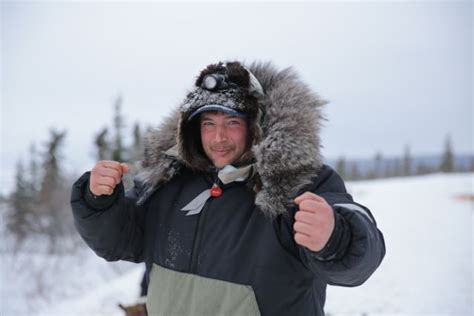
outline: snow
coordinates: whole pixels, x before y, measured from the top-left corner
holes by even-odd
[[[112,281],[105,284],[77,299],[64,302],[53,307],[44,312],[39,313],[40,316],[61,315],[92,315],[96,316],[123,315],[123,311],[118,306],[118,302],[127,305],[134,304],[138,301],[137,297],[138,289],[144,270],[143,266],[137,266],[127,273],[120,277]]]
[[[355,289],[336,287],[329,287],[326,311],[334,313],[374,313],[433,314],[472,315],[473,295],[473,237],[472,233],[473,221],[473,202],[456,199],[461,195],[473,195],[473,174],[445,175],[437,174],[423,177],[405,178],[349,183],[348,188],[357,201],[371,208],[385,237],[387,252],[386,256],[380,267],[364,285]]]
[[[138,269],[143,273],[145,267],[125,262],[118,262],[110,263],[94,255],[91,250],[81,246],[78,250],[68,254],[46,254],[42,252],[19,253],[15,254],[2,254],[1,279],[1,302],[0,315],[36,315],[43,310],[48,311],[38,315],[55,315],[48,310],[56,306],[61,306],[63,301],[67,306],[76,307],[66,313],[58,313],[58,315],[70,315],[72,310],[77,315],[82,315],[74,302],[80,297],[85,296],[89,293],[95,296],[99,295],[101,287],[106,288],[108,284],[115,284],[118,277],[128,274]],[[117,294],[115,299],[108,301],[103,297],[104,310],[110,310],[109,306],[115,307],[110,303],[125,300],[122,296],[134,297],[139,294],[139,283],[131,281],[129,286],[120,290],[121,294]]]
[[[473,315],[473,246],[474,202],[458,198],[462,195],[473,195],[473,173],[445,175],[439,174],[408,178],[399,178],[347,183],[347,188],[357,201],[370,207],[385,237],[387,254],[380,267],[366,283],[356,288],[328,287],[326,312],[331,314],[406,315]],[[1,267],[2,279],[2,315],[124,315],[117,303],[129,304],[138,300],[139,286],[143,271],[143,265],[116,263],[108,263],[98,258],[89,250],[79,250],[75,256],[59,258],[37,255],[31,257],[31,266],[23,269],[23,275],[12,275],[11,270],[14,264],[12,255]],[[40,262],[44,263],[57,261],[51,268],[56,274],[53,280],[61,280],[53,287],[52,280],[43,284],[54,292],[47,300],[35,297],[35,293],[28,291],[28,271]],[[32,301],[37,303],[35,307],[25,310],[24,305]]]

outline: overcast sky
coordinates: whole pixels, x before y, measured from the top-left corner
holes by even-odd
[[[71,3],[51,2],[3,2],[1,6],[1,193],[9,186],[16,161],[27,155],[30,144],[35,143],[39,149],[47,139],[49,128],[65,129],[68,133],[63,151],[69,171],[81,172],[93,165],[93,135],[111,121],[113,101],[119,93],[123,96],[123,112],[129,127],[136,121],[151,125],[157,125],[166,114],[183,99],[201,68],[218,60],[272,61],[280,68],[292,66],[315,91],[330,102],[325,110],[328,120],[323,131],[323,155],[329,159],[344,156],[351,158],[373,157],[378,150],[386,156],[402,155],[405,144],[409,144],[413,154],[432,154],[441,152],[446,134],[450,134],[456,152],[473,153],[472,56],[473,35],[472,30],[473,8],[472,2],[326,2],[291,4],[287,3],[194,3],[188,4],[88,2]]]

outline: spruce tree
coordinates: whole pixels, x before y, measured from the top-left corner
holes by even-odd
[[[96,135],[94,144],[95,143],[97,154],[96,158],[98,161],[103,160],[108,160],[111,158],[110,149],[110,145],[107,139],[108,129],[109,128],[105,127]]]
[[[361,178],[361,177],[357,164],[358,163],[354,161],[351,165],[350,173],[349,175],[349,179],[354,181],[355,180],[360,180]]]
[[[17,248],[21,244],[31,231],[32,217],[33,212],[32,208],[31,198],[29,190],[30,185],[25,174],[25,169],[21,160],[17,162],[15,177],[15,188],[9,199],[9,210],[7,214],[6,225],[7,229],[14,237],[17,244],[15,248]]]
[[[453,152],[451,139],[450,135],[447,135],[445,142],[444,153],[443,151],[441,162],[439,169],[442,172],[448,173],[453,172],[455,171],[454,164],[454,154]]]
[[[122,102],[122,97],[118,96],[115,102],[114,107],[114,117],[113,121],[114,131],[115,132],[111,159],[115,161],[121,162],[126,161],[125,153],[125,149],[123,145],[123,135],[122,131],[124,127],[124,119],[121,112]]]
[[[417,167],[416,174],[419,175],[424,175],[428,174],[433,173],[433,170],[429,166],[424,163],[419,163]]]
[[[39,190],[40,168],[38,167],[36,147],[32,144],[29,150],[29,165],[27,169],[20,159],[16,165],[15,182],[15,188],[7,200],[6,227],[16,241],[15,249],[18,250],[24,240],[40,232],[40,218],[38,198]]]
[[[379,178],[383,177],[383,158],[382,154],[383,153],[377,152],[374,158],[374,178]]]
[[[134,123],[133,136],[132,152],[131,157],[133,157],[134,162],[135,161],[143,159],[144,151],[143,137],[142,134],[140,126],[138,122]]]
[[[402,175],[406,177],[412,175],[412,159],[411,155],[410,146],[407,144],[406,144],[404,149],[403,164],[403,171]]]
[[[30,145],[29,153],[30,157],[29,166],[29,170],[30,184],[32,192],[35,196],[38,193],[40,184],[39,182],[40,180],[40,170],[37,159],[38,155],[35,144],[34,143]]]
[[[348,173],[347,175],[346,166],[346,162],[344,157],[340,157],[337,162],[336,165],[336,170],[343,179],[347,179]]]
[[[391,158],[393,159],[387,159],[384,166],[383,177],[385,178],[389,178],[394,176],[395,164],[395,159]]]
[[[72,219],[69,210],[69,188],[65,186],[66,180],[61,166],[62,162],[61,150],[64,143],[66,132],[62,131],[50,130],[50,139],[45,145],[45,150],[43,154],[43,172],[39,197],[39,205],[42,227],[42,233],[49,237],[50,243],[50,251],[53,252],[61,249],[59,244],[66,240],[66,236],[71,235],[73,231]]]
[[[393,174],[395,177],[400,177],[404,176],[404,169],[402,160],[400,158],[396,158],[394,161]]]
[[[31,223],[30,228],[31,228],[31,232],[36,234],[40,231],[39,222],[40,215],[36,207],[39,200],[40,187],[41,175],[41,169],[39,165],[38,158],[38,153],[34,143],[30,145],[29,153],[30,157],[29,156],[28,183],[28,189],[29,201],[31,204],[31,208],[32,212],[30,214],[31,219]]]

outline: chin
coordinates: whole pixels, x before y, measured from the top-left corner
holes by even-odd
[[[229,164],[230,163],[214,163],[214,166],[218,168],[222,168]]]
[[[213,162],[215,167],[220,168],[222,168],[232,163],[232,161],[228,160],[224,161],[220,160],[221,161],[215,161]]]

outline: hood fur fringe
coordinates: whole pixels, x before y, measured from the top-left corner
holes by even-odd
[[[256,194],[256,204],[265,215],[270,218],[286,214],[286,209],[294,205],[293,200],[302,189],[313,181],[322,166],[322,159],[320,151],[320,130],[323,119],[321,108],[326,102],[301,81],[295,71],[291,67],[280,71],[270,63],[256,62],[247,67],[259,81],[266,93],[265,97],[259,101],[262,113],[260,124],[263,133],[261,142],[251,148],[256,159],[255,172],[259,185],[254,187]],[[137,203],[143,203],[158,188],[178,174],[183,165],[178,158],[165,153],[177,144],[178,126],[181,114],[178,106],[171,114],[158,128],[149,131],[145,139],[145,155],[142,164],[142,170],[137,176],[139,181],[143,182],[145,191]]]

